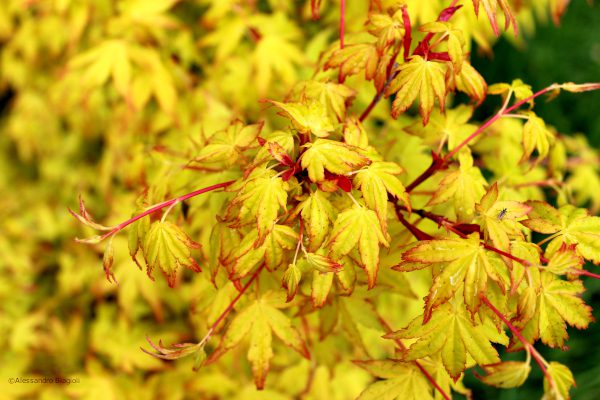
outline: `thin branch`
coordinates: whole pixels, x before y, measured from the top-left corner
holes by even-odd
[[[524,99],[517,102],[510,107],[506,108],[502,108],[499,112],[494,115],[487,120],[480,126],[469,136],[442,158],[436,157],[432,160],[430,167],[426,170],[411,183],[406,187],[406,191],[409,192],[433,175],[437,171],[447,167],[450,159],[472,140],[480,135],[490,126],[504,115],[508,114],[517,109],[524,104],[560,86],[560,85],[553,84],[543,89]]]
[[[434,239],[434,237],[423,231],[418,228],[405,219],[403,215],[400,212],[400,206],[397,204],[395,204],[395,209],[396,215],[398,219],[413,236],[418,240],[430,240]]]
[[[207,333],[203,339],[199,343],[199,347],[203,346],[210,338],[220,323],[225,319],[227,315],[231,312],[235,305],[246,291],[257,278],[264,267],[264,262],[254,273],[246,284],[241,289],[238,294],[212,325]]]
[[[124,228],[142,218],[166,207],[170,207],[186,200],[204,193],[226,187],[236,181],[228,181],[225,182],[209,186],[163,202],[150,207],[150,208],[143,212],[117,225],[105,234],[94,239],[94,243],[99,242],[117,233]],[[82,222],[81,216],[70,209],[69,208],[69,212],[76,218]],[[75,239],[79,242],[89,242],[89,240],[83,239]]]
[[[510,322],[484,295],[482,292],[479,296],[483,303],[501,319],[504,323],[519,340],[523,345],[531,354],[534,359],[539,366],[551,386],[555,387],[555,384],[552,378],[548,372],[546,367],[547,363],[545,359],[539,354],[532,344],[528,342],[518,329],[513,325]]]
[[[600,275],[587,271],[588,270],[570,269],[569,272],[576,275],[581,275],[591,277],[596,279],[600,279]]]
[[[179,348],[180,350],[167,349],[163,347],[161,342],[159,342],[159,346],[155,345],[147,335],[146,339],[147,341],[155,351],[155,354],[143,348],[140,349],[145,353],[155,357],[167,360],[171,360],[183,357],[203,348],[218,326],[227,316],[233,309],[235,305],[251,285],[258,277],[264,266],[264,262],[253,274],[245,285],[242,287],[237,295],[215,321],[211,326],[206,334],[201,341],[196,344],[188,343],[176,344],[171,347],[175,348]]]

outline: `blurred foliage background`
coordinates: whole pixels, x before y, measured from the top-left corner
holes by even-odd
[[[115,272],[121,285],[107,283],[101,270],[103,246],[89,247],[74,243],[73,238],[85,234],[66,210],[75,206],[80,192],[99,221],[117,222],[133,213],[136,198],[145,190],[154,201],[228,179],[219,173],[208,176],[182,168],[204,138],[227,125],[235,115],[251,123],[264,115],[257,98],[283,98],[295,80],[312,76],[319,54],[337,34],[337,3],[325,7],[320,22],[311,22],[309,2],[304,2],[298,15],[286,1],[259,1],[255,8],[261,13],[251,17],[233,1],[194,1],[160,0],[150,1],[2,0],[0,8],[0,255],[0,399],[183,399],[191,393],[242,399],[264,398],[287,399],[277,389],[294,383],[293,372],[283,377],[268,390],[258,395],[251,381],[240,383],[225,370],[210,369],[198,374],[191,370],[193,359],[165,364],[139,351],[146,346],[145,334],[169,342],[194,340],[214,318],[215,289],[205,281],[185,275],[177,290],[170,290],[162,278],[153,282],[129,260],[126,236],[115,239]],[[520,78],[538,89],[556,81],[600,81],[600,8],[575,0],[570,6],[559,29],[543,20],[520,50],[506,36],[497,43],[491,60],[474,50],[474,65],[490,83]],[[549,104],[539,103],[539,114],[562,132],[582,132],[600,146],[600,92],[580,96],[564,94]],[[572,367],[579,386],[574,399],[592,399],[600,389],[600,325],[582,333],[571,329],[570,351],[549,356]],[[476,399],[523,399],[541,396],[541,375],[535,367],[530,380],[519,390],[500,391],[482,387],[468,372],[466,384],[474,389]],[[189,211],[197,223],[189,229],[205,243],[209,240],[201,228],[203,218],[209,218],[221,204],[218,195],[196,200]],[[58,377],[81,380],[70,385],[8,384],[8,377]],[[260,28],[264,42],[279,46],[280,53],[254,44],[244,28],[247,19]],[[600,318],[600,283],[586,280],[588,299]],[[284,66],[258,69],[256,63],[272,56],[286,58]],[[364,19],[366,7],[349,9],[349,30]],[[420,9],[424,20],[447,2],[430,0]],[[364,109],[373,92],[360,93],[355,109]],[[315,382],[328,382],[328,373],[318,370]],[[479,116],[490,115],[493,105],[481,107]],[[352,387],[352,382],[333,381],[332,385]],[[330,398],[345,398],[342,391]],[[310,393],[307,398],[323,398]]]

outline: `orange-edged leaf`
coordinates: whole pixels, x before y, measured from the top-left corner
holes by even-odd
[[[277,176],[275,171],[269,169],[259,171],[257,177],[251,177],[246,180],[244,185],[231,202],[228,209],[228,220],[230,220],[235,209],[237,212],[236,220],[234,225],[239,225],[255,223],[258,230],[257,246],[262,242],[272,229],[280,209],[285,209],[287,202],[287,184],[281,178]]]
[[[431,387],[427,379],[414,363],[408,363],[395,360],[371,360],[367,361],[354,361],[354,363],[379,379],[367,387],[360,395],[357,400],[403,399],[412,400],[433,400],[432,391]]]
[[[314,182],[322,182],[325,178],[325,169],[333,174],[342,175],[349,173],[362,167],[370,163],[368,158],[359,153],[359,149],[341,142],[325,139],[318,139],[313,142],[305,145],[306,149],[301,158],[301,162],[302,168],[307,170],[310,180]]]
[[[483,4],[483,6],[490,22],[490,24],[496,36],[499,36],[500,34],[498,26],[496,13],[497,11],[497,7],[499,4],[504,14],[505,22],[505,31],[512,23],[515,36],[518,34],[518,29],[516,21],[510,6],[506,0],[473,0],[475,12],[478,16],[479,8],[480,4]]]
[[[476,209],[481,216],[481,225],[485,233],[485,239],[491,239],[495,247],[505,251],[509,250],[510,238],[523,238],[521,229],[517,222],[523,219],[532,209],[532,207],[520,202],[512,201],[497,201],[498,195],[498,188],[497,183],[494,183],[482,198],[480,204],[476,204]]]
[[[323,273],[315,270],[313,273],[312,287],[311,294],[312,303],[315,308],[323,307],[327,299],[327,297],[331,289],[333,283],[333,279],[335,274],[332,272],[327,272]]]
[[[296,264],[289,264],[283,276],[282,283],[283,287],[287,289],[287,302],[291,301],[295,296],[297,292],[298,286],[300,282],[302,277],[302,273]]]
[[[387,232],[388,193],[397,199],[400,200],[410,209],[410,203],[408,195],[399,179],[395,176],[403,172],[402,168],[396,164],[391,162],[374,162],[367,167],[360,170],[356,175],[353,181],[356,187],[360,189],[363,195],[366,205],[377,213],[384,232]]]
[[[527,220],[521,221],[522,224],[533,230],[541,233],[554,234],[552,239],[546,249],[546,256],[551,258],[554,253],[560,249],[563,244],[571,245],[576,244],[577,253],[596,264],[600,263],[600,217],[590,216],[587,210],[578,208],[571,205],[564,205],[558,210],[543,202],[528,202],[533,208]]]
[[[488,252],[480,246],[479,234],[474,233],[467,239],[453,239],[421,241],[402,255],[403,262],[426,264],[444,263],[442,269],[435,277],[426,301],[424,317],[426,323],[431,316],[434,309],[447,302],[459,289],[463,288],[466,308],[473,314],[477,311],[480,305],[479,295],[487,290],[488,278],[499,284],[501,288],[505,289],[507,285],[504,278],[507,274],[506,265],[495,253]]]
[[[413,361],[429,356],[440,354],[445,368],[453,379],[458,379],[466,367],[467,352],[479,365],[491,364],[500,362],[498,354],[490,342],[491,340],[482,324],[473,322],[460,308],[454,308],[448,304],[437,309],[428,323],[424,324],[420,316],[416,317],[406,328],[386,335],[385,337],[391,339],[418,339],[409,346],[402,354],[402,359],[406,361]]]
[[[513,388],[521,386],[525,382],[529,375],[531,368],[530,364],[528,363],[516,361],[507,361],[497,364],[485,365],[483,368],[487,374],[483,376],[477,376],[481,381],[488,385],[501,388]]]
[[[542,272],[542,289],[539,298],[538,312],[539,314],[539,331],[542,341],[550,347],[557,347],[564,348],[564,343],[568,336],[566,328],[568,324],[579,329],[585,329],[594,320],[592,316],[591,309],[579,296],[585,290],[582,283],[579,281],[570,282],[561,280],[551,273],[547,272]]]
[[[341,84],[347,76],[355,75],[365,71],[365,79],[370,80],[375,76],[378,60],[378,53],[376,47],[373,43],[362,43],[358,44],[353,44],[345,45],[344,47],[333,52],[325,64],[325,70],[335,68],[339,68],[338,79]]]
[[[569,390],[576,384],[572,373],[567,366],[564,365],[557,362],[551,361],[547,368],[547,372],[550,376],[553,382],[548,382],[548,378],[544,380],[544,386],[545,398],[552,400],[570,400]]]
[[[454,84],[458,90],[467,94],[471,99],[475,101],[476,105],[480,104],[485,100],[488,89],[487,84],[484,79],[474,67],[466,60],[462,62],[460,72],[453,75],[454,79]]]
[[[193,241],[177,226],[167,221],[155,221],[151,226],[144,239],[143,250],[144,257],[146,261],[148,276],[152,278],[152,272],[155,267],[159,268],[165,276],[170,287],[174,287],[176,280],[178,266],[184,266],[196,272],[200,272],[200,268],[191,255],[191,249],[196,249],[200,246]]]
[[[423,125],[427,125],[432,108],[433,110],[435,98],[437,97],[440,108],[444,109],[446,90],[445,76],[446,70],[443,64],[432,61],[428,61],[420,56],[413,56],[409,62],[402,64],[397,68],[398,74],[392,81],[386,90],[386,95],[389,96],[395,93],[395,98],[392,107],[392,116],[396,118],[410,107],[418,96],[420,101],[419,110],[423,120]]]
[[[353,249],[358,248],[361,263],[365,269],[368,277],[369,288],[374,287],[379,267],[379,247],[382,243],[386,248],[389,244],[385,237],[375,212],[364,207],[355,207],[338,214],[330,238],[328,245],[334,257],[338,257],[350,253]]]
[[[323,103],[318,101],[309,102],[308,105],[301,103],[285,103],[269,100],[269,102],[281,109],[284,115],[291,120],[295,128],[301,133],[311,133],[319,137],[327,137],[335,128],[332,121],[328,115]]]
[[[317,190],[310,194],[308,198],[301,203],[301,216],[309,238],[308,247],[308,251],[316,251],[324,241],[332,223],[335,217],[333,207],[324,192]]]

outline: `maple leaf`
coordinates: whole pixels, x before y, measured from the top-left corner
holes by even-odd
[[[505,31],[512,24],[515,36],[517,36],[518,32],[517,22],[513,14],[510,6],[506,0],[473,0],[473,3],[476,15],[478,15],[479,9],[480,4],[482,3],[491,25],[495,35],[498,36],[500,34],[496,17],[497,6],[499,5],[502,10],[504,14],[505,20]]]
[[[376,377],[380,379],[367,387],[360,395],[357,400],[401,399],[414,400],[425,400],[429,399],[433,400],[432,389],[427,379],[414,363],[408,363],[395,360],[371,360],[369,361],[353,361],[353,363],[364,369]]]
[[[450,69],[448,86],[448,90],[454,90],[454,88],[467,94],[472,99],[476,101],[476,105],[481,104],[485,100],[488,89],[487,83],[479,73],[468,61],[464,60],[461,64],[461,68],[459,73],[455,73],[454,69]]]
[[[524,151],[522,160],[527,160],[536,148],[539,155],[537,160],[539,161],[547,156],[549,152],[550,146],[554,141],[554,136],[550,130],[546,126],[543,120],[530,111],[525,114],[529,117],[523,128],[523,147]]]
[[[184,266],[196,272],[200,272],[200,268],[191,255],[191,249],[198,249],[200,246],[189,238],[179,227],[167,221],[158,221],[151,224],[149,229],[144,238],[143,249],[143,253],[147,266],[147,270],[148,276],[152,279],[152,271],[156,266],[162,271],[165,276],[170,287],[174,287],[176,280],[176,274],[179,266]]]
[[[273,333],[285,344],[309,360],[310,356],[305,344],[297,330],[292,325],[290,318],[278,309],[286,306],[275,292],[267,292],[245,308],[237,313],[215,351],[207,360],[207,364],[215,361],[226,352],[238,345],[245,337],[249,337],[249,348],[247,356],[251,364],[256,388],[260,390],[264,387],[265,379],[270,367],[270,360],[273,356],[272,345],[272,339]]]
[[[399,179],[395,176],[403,172],[402,168],[395,163],[378,161],[372,163],[368,166],[358,171],[353,181],[354,185],[360,189],[363,195],[363,198],[367,206],[376,212],[384,232],[387,233],[388,193],[404,203],[410,210],[410,204],[408,194]]]
[[[261,36],[257,43],[251,59],[254,71],[254,81],[260,95],[266,95],[275,75],[279,78],[279,84],[292,86],[297,76],[297,66],[304,64],[306,60],[306,56],[294,42],[299,35],[297,27],[289,21],[285,13],[276,13],[272,15],[258,14],[251,17],[249,22],[258,28]]]
[[[228,265],[233,263],[235,253],[239,247],[241,239],[241,236],[238,231],[229,228],[225,223],[219,222],[213,227],[209,241],[209,250],[211,279],[214,281],[219,269],[220,265]]]
[[[449,150],[452,150],[477,129],[477,125],[468,123],[473,113],[473,108],[462,104],[455,108],[447,110],[444,114],[439,110],[435,109],[432,113],[428,124],[424,127],[421,122],[416,122],[403,129],[408,133],[423,138],[425,143],[435,145],[439,150],[446,142]]]
[[[368,164],[370,160],[358,152],[359,149],[341,142],[325,139],[318,139],[311,143],[305,144],[306,150],[301,157],[301,166],[308,171],[309,179],[314,182],[322,182],[325,178],[325,169],[333,174],[344,175],[360,168]]]
[[[324,82],[313,80],[302,83],[302,96],[309,104],[314,101],[324,105],[326,110],[326,115],[332,120],[343,121],[346,116],[346,111],[353,98],[356,96],[356,91],[345,85],[331,82]]]
[[[349,145],[357,147],[363,149],[367,149],[369,145],[368,136],[366,131],[363,125],[359,119],[354,117],[351,117],[347,119],[343,129],[344,142]]]
[[[585,290],[581,281],[563,281],[553,274],[542,270],[540,287],[538,296],[532,296],[528,306],[527,318],[521,317],[518,321],[518,326],[522,327],[522,331],[528,340],[532,341],[539,338],[550,347],[557,347],[565,349],[565,342],[568,338],[567,324],[580,329],[585,329],[593,319],[590,307],[579,297]]]
[[[552,255],[545,269],[557,275],[564,275],[582,269],[584,262],[583,258],[577,254],[576,245],[566,245],[564,242],[559,249]]]
[[[326,301],[330,291],[333,283],[333,279],[335,274],[332,272],[327,272],[323,273],[315,270],[312,274],[312,278],[311,298],[313,307],[318,308],[323,307]]]
[[[530,85],[525,84],[521,79],[514,79],[511,84],[503,83],[497,83],[489,86],[488,91],[489,94],[502,94],[504,101],[509,96],[514,94],[515,98],[520,101],[530,97],[533,95],[533,92]],[[533,100],[530,100],[530,105],[533,105]]]
[[[365,80],[370,80],[375,77],[378,61],[378,54],[376,46],[372,43],[347,44],[341,49],[334,51],[323,67],[325,70],[339,67],[338,80],[342,84],[346,77],[351,75],[355,75],[365,70]]]
[[[223,163],[227,168],[235,163],[243,152],[257,143],[255,141],[263,126],[263,123],[249,125],[245,125],[242,121],[236,120],[231,123],[228,128],[212,135],[207,145],[203,147],[198,155],[194,160],[195,162],[210,163]]]
[[[566,400],[570,399],[569,391],[575,384],[575,380],[572,373],[569,368],[562,364],[557,362],[552,361],[548,364],[547,373],[552,377],[552,385],[546,378],[544,381],[544,399],[553,400]]]
[[[248,30],[247,24],[243,17],[233,17],[232,18],[220,20],[216,29],[203,36],[198,42],[199,46],[204,47],[216,47],[215,58],[217,62],[223,61],[235,51],[244,35]]]
[[[552,234],[551,240],[546,249],[546,254],[550,257],[561,248],[563,242],[568,245],[577,244],[576,250],[580,255],[596,264],[600,264],[600,217],[590,216],[587,210],[578,208],[571,205],[565,205],[557,210],[548,204],[540,201],[532,201],[525,203],[533,208],[528,216],[529,218],[520,223],[537,232],[548,234]]]
[[[408,109],[418,96],[420,100],[419,109],[420,114],[423,120],[423,125],[427,125],[431,111],[434,106],[434,98],[437,97],[441,109],[444,109],[445,98],[446,94],[445,69],[442,64],[432,61],[428,61],[420,56],[413,56],[409,62],[399,65],[396,70],[397,75],[386,89],[386,96],[395,95],[392,107],[392,116],[396,118]]]
[[[482,198],[479,204],[475,206],[481,217],[481,226],[485,233],[485,237],[491,239],[495,247],[501,250],[508,251],[510,243],[510,237],[523,239],[523,235],[517,222],[523,219],[532,209],[530,206],[516,201],[498,201],[498,186],[495,182]]]
[[[342,269],[342,265],[336,262],[331,258],[321,254],[311,253],[305,252],[305,259],[308,265],[315,270],[321,273],[338,272]]]
[[[456,170],[447,174],[440,183],[438,188],[429,201],[427,205],[431,206],[443,203],[452,199],[455,210],[458,216],[459,221],[468,222],[473,218],[475,203],[484,195],[484,188],[487,183],[481,173],[480,169],[473,166],[473,159],[469,152],[461,152],[459,154],[459,159],[460,167]]]
[[[311,133],[319,137],[327,137],[335,128],[331,120],[327,114],[326,109],[322,102],[311,102],[307,105],[302,103],[284,103],[268,100],[273,104],[282,110],[285,116],[291,120],[295,128],[301,133],[307,134]]]
[[[113,39],[106,40],[97,46],[80,54],[71,60],[68,65],[72,69],[85,69],[81,80],[93,88],[104,85],[109,78],[112,77],[116,89],[121,95],[126,97],[130,95],[131,75],[131,71],[130,52],[128,44],[124,40]]]
[[[256,267],[264,263],[268,269],[273,270],[284,263],[287,254],[286,250],[291,250],[295,248],[299,239],[299,235],[290,227],[278,224],[274,224],[272,229],[263,241],[259,241],[258,229],[253,229],[244,236],[242,240],[233,252],[228,261],[229,270],[231,279],[239,279],[245,277]]]
[[[464,288],[464,303],[472,315],[476,313],[481,303],[479,295],[486,292],[489,278],[497,283],[503,291],[506,287],[505,277],[507,273],[507,267],[499,256],[486,250],[481,245],[478,233],[473,233],[466,239],[450,239],[421,241],[410,249],[402,254],[402,262],[395,269],[403,271],[403,264],[408,264],[409,269],[424,268],[430,265],[442,263],[441,271],[435,276],[426,302],[423,320],[427,322],[431,316],[433,309],[449,301],[459,289]]]
[[[274,224],[280,209],[285,209],[287,204],[287,185],[281,178],[277,176],[275,171],[269,169],[257,171],[255,176],[251,176],[246,180],[244,185],[230,202],[227,212],[228,216],[227,220],[231,220],[237,209],[237,213],[233,225],[247,224],[255,222],[258,230],[257,244],[261,243],[271,230]]]
[[[387,48],[401,41],[404,36],[405,29],[404,27],[402,15],[402,11],[400,8],[392,15],[371,13],[368,20],[367,29],[373,36],[377,37],[376,48],[381,54]]]
[[[458,379],[467,366],[467,353],[480,365],[492,364],[500,362],[498,354],[492,345],[485,329],[482,324],[474,322],[462,312],[459,307],[455,308],[449,304],[437,308],[428,323],[423,324],[421,317],[414,318],[406,328],[390,333],[383,337],[390,339],[417,339],[409,348],[402,353],[402,360],[411,361],[441,353],[442,361],[447,371],[454,380]]]
[[[288,267],[285,272],[282,279],[282,285],[287,291],[287,295],[286,302],[290,302],[295,296],[302,277],[302,272],[296,264],[293,263],[288,265]]]
[[[419,31],[433,33],[441,34],[441,37],[447,39],[447,52],[453,65],[455,73],[459,73],[462,67],[464,57],[462,48],[465,43],[462,30],[455,28],[450,22],[444,21],[435,21],[423,25],[419,27]]]
[[[322,191],[316,190],[305,200],[298,206],[301,208],[301,215],[308,234],[308,251],[316,251],[323,243],[329,231],[329,228],[335,217],[333,207],[330,202]]]
[[[264,243],[265,251],[265,266],[270,270],[274,270],[283,263],[285,250],[291,250],[295,248],[299,239],[298,233],[292,228],[285,225],[275,224],[272,230],[266,238]]]
[[[496,364],[484,365],[483,368],[486,372],[485,376],[476,375],[481,381],[488,385],[501,388],[513,388],[521,386],[525,382],[529,375],[531,368],[530,363],[515,361],[507,361]]]
[[[369,288],[373,288],[375,283],[379,266],[379,244],[389,246],[375,212],[363,207],[354,207],[338,214],[333,227],[328,245],[331,250],[332,254],[336,257],[348,254],[357,246],[360,254],[360,259],[368,277],[368,282]]]

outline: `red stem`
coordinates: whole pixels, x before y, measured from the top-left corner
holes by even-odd
[[[198,195],[231,185],[234,181],[225,182],[209,186],[166,201],[158,204],[143,212],[121,223],[105,234],[100,237],[100,241],[101,241],[115,234],[129,225],[146,216],[166,207],[168,207],[176,203],[181,202]],[[74,213],[70,210],[69,210],[72,214]]]
[[[578,275],[582,275],[594,278],[596,279],[600,279],[600,275],[584,270],[573,269],[569,272]]]
[[[221,322],[231,311],[235,305],[239,300],[245,292],[256,279],[258,277],[264,266],[264,262],[254,273],[246,284],[242,288],[237,295],[222,313],[212,325],[204,338],[201,343],[208,341],[208,340],[217,327]]]
[[[480,135],[486,129],[504,115],[509,113],[515,110],[524,104],[556,88],[555,85],[551,85],[518,102],[507,108],[500,111],[486,121],[468,137],[441,159],[434,159],[429,168],[425,171],[410,184],[406,187],[406,191],[409,192],[431,176],[437,171],[447,166],[450,159],[463,147],[476,137]]]
[[[340,5],[340,49],[344,49],[344,44],[345,24],[345,0],[341,0]]]
[[[545,88],[522,100],[517,102],[511,106],[499,112],[490,118],[474,132],[444,157],[445,162],[448,160],[470,141],[479,135],[488,127],[504,115],[509,113],[517,109],[522,105],[546,93],[551,90],[555,89],[554,85]]]
[[[400,212],[400,209],[397,204],[395,208],[397,218],[412,235],[418,240],[430,240],[434,239],[432,236],[421,230],[414,225],[407,221]]]
[[[486,304],[504,323],[519,340],[523,345],[524,347],[528,348],[531,355],[539,366],[549,383],[554,387],[554,383],[552,379],[545,366],[545,361],[533,346],[533,345],[528,342],[517,328],[513,326],[503,314],[481,293],[479,296],[482,302]]]

